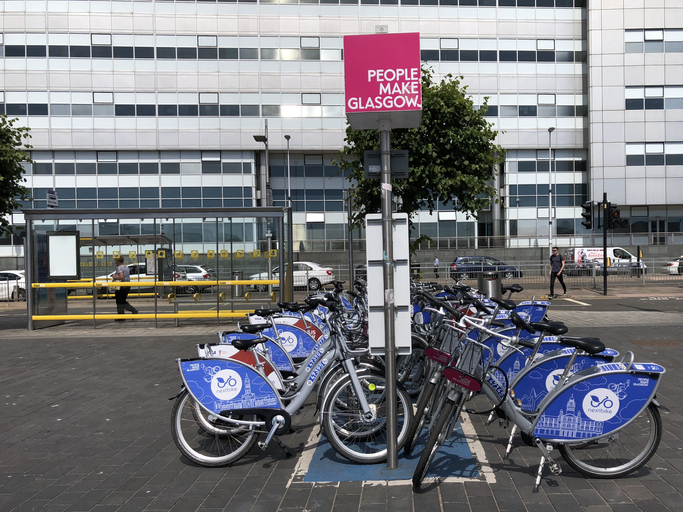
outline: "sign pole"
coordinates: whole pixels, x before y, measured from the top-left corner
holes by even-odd
[[[383,251],[383,272],[385,288],[384,307],[385,347],[385,372],[387,399],[387,470],[398,468],[397,453],[397,415],[395,353],[395,326],[394,321],[395,311],[394,288],[394,266],[393,243],[391,165],[390,167],[391,147],[391,125],[389,121],[380,121],[379,131],[380,137],[381,181],[381,200]]]
[[[607,235],[608,209],[607,194],[605,191],[603,194],[602,210],[603,232],[603,295],[607,296],[607,274],[608,270],[607,265]]]

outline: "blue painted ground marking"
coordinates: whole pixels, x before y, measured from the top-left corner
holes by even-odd
[[[307,465],[305,461],[297,467],[297,474],[303,476],[303,482],[379,481],[398,480],[408,480],[412,477],[428,436],[428,432],[424,428],[419,443],[408,458],[399,451],[398,469],[388,471],[386,463],[370,465],[362,465],[351,462],[337,454],[323,435],[311,438],[319,440],[316,447],[311,446],[307,449],[314,451]],[[480,474],[466,438],[459,421],[448,441],[438,451],[431,465],[427,477],[479,479]]]

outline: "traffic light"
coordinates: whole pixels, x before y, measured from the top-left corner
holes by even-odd
[[[620,212],[616,204],[608,203],[607,214],[607,229],[615,229],[626,228],[630,225],[628,219],[621,219]]]
[[[589,201],[582,204],[583,211],[581,215],[584,219],[581,224],[587,229],[590,230],[593,228],[593,202]]]

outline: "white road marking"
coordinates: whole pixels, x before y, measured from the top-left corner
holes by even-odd
[[[591,304],[590,304],[576,300],[567,298],[563,299],[583,306],[591,306]]]

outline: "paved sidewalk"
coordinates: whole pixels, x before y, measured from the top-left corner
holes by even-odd
[[[539,454],[518,439],[511,457],[503,460],[507,433],[497,422],[487,427],[482,416],[469,416],[467,425],[476,433],[471,440],[481,442],[481,477],[472,480],[428,484],[424,492],[413,494],[408,481],[371,483],[353,482],[307,483],[301,475],[293,477],[296,465],[316,447],[307,443],[318,426],[310,405],[292,419],[295,432],[282,438],[295,456],[288,459],[274,443],[264,453],[257,447],[232,467],[207,469],[194,466],[181,456],[171,438],[169,424],[173,402],[167,400],[178,392],[181,384],[174,358],[194,356],[196,344],[214,341],[217,325],[198,322],[184,326],[156,329],[147,322],[104,325],[96,330],[83,324],[26,332],[21,308],[0,303],[0,321],[0,511],[144,511],[192,510],[211,511],[410,511],[455,510],[483,512],[574,512],[683,511],[683,391],[676,373],[683,370],[681,316],[672,313],[670,323],[658,323],[650,311],[599,314],[587,320],[558,308],[555,313],[568,323],[572,335],[595,335],[620,352],[634,351],[637,360],[661,363],[668,369],[658,394],[665,431],[660,449],[648,465],[630,477],[617,480],[586,479],[561,461],[564,473],[556,478],[546,473],[540,493],[531,493]],[[683,289],[650,290],[654,297],[683,297]],[[624,296],[640,291],[623,288]]]

